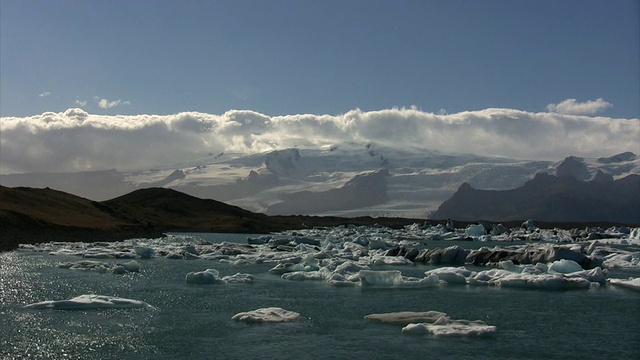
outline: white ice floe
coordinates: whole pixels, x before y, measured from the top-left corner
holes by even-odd
[[[398,312],[375,314],[371,314],[364,317],[367,319],[393,324],[404,325],[401,331],[408,334],[423,334],[430,333],[436,336],[487,336],[495,334],[498,329],[494,326],[488,325],[484,322],[479,320],[474,321],[464,320],[456,320],[452,319],[445,313],[437,311],[417,312]]]
[[[437,311],[415,312],[405,311],[403,312],[396,312],[386,313],[370,314],[365,316],[365,319],[373,320],[387,323],[405,325],[416,322],[429,323],[433,323],[440,318],[447,315],[446,313]]]
[[[185,277],[185,282],[193,284],[215,284],[238,283],[249,283],[253,282],[254,276],[250,274],[238,273],[233,275],[227,276],[221,278],[218,270],[214,269],[206,269],[205,271],[197,272],[189,272]]]
[[[110,263],[91,260],[82,260],[75,262],[66,262],[57,264],[57,267],[73,270],[92,271],[103,273],[110,272],[116,274],[123,274],[127,272],[139,272],[140,268],[140,265],[137,261],[133,260],[123,263]]]
[[[82,295],[68,300],[46,301],[35,303],[24,306],[25,308],[38,309],[76,310],[86,310],[108,308],[135,308],[152,307],[145,302],[137,300],[109,296],[88,294],[90,295]]]
[[[219,277],[219,272],[214,269],[208,269],[200,272],[190,272],[185,276],[185,280],[187,283],[198,284],[222,284],[227,283]]]
[[[242,273],[236,273],[236,274],[228,276],[223,276],[222,280],[227,283],[249,283],[253,282],[254,278],[254,276],[250,274]]]
[[[572,260],[562,259],[550,264],[548,268],[548,273],[558,273],[567,274],[582,271],[583,269],[578,263]]]
[[[619,268],[640,269],[640,252],[625,252],[621,253],[611,253],[605,256],[605,261],[604,259],[603,266],[610,268]]]
[[[428,287],[437,286],[441,283],[437,275],[430,275],[423,278],[407,277],[403,276],[399,270],[386,270],[382,271],[364,270],[359,270],[358,277],[360,278],[362,287]]]
[[[640,278],[619,279],[615,279],[613,278],[608,280],[611,284],[618,286],[627,288],[633,290],[640,291]]]
[[[470,271],[463,267],[443,267],[430,270],[425,272],[425,275],[429,276],[432,275],[436,275],[439,279],[444,281],[448,284],[466,284],[469,277],[475,275],[475,271]]]
[[[421,334],[430,333],[438,337],[456,337],[467,336],[484,337],[494,335],[497,331],[497,327],[489,325],[481,321],[453,320],[447,323],[438,323],[434,324],[422,323],[412,323],[402,328],[402,333],[413,334]]]
[[[288,322],[300,320],[303,317],[299,313],[276,307],[269,307],[267,308],[261,308],[251,311],[238,313],[232,317],[232,320],[254,323],[271,323]]]

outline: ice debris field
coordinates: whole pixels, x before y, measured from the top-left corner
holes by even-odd
[[[222,276],[215,268],[215,263],[224,263],[234,268],[249,264],[268,264],[270,276],[279,277],[284,281],[315,281],[324,286],[403,289],[451,286],[475,287],[486,286],[558,291],[615,286],[640,292],[640,228],[613,227],[608,229],[592,228],[567,230],[538,228],[529,220],[520,227],[508,229],[500,225],[477,224],[460,229],[442,225],[435,226],[416,224],[400,229],[371,226],[345,226],[294,231],[248,238],[246,243],[221,242],[211,243],[196,235],[176,234],[156,239],[132,239],[120,242],[76,243],[55,242],[21,246],[18,251],[47,253],[67,259],[77,257],[78,261],[60,261],[57,266],[64,269],[104,273],[106,277],[140,272],[146,262],[162,258],[178,261],[202,262],[202,270],[184,273],[184,281],[193,286],[225,286],[230,283],[244,284],[256,281],[256,274],[239,272]],[[447,314],[438,311],[416,312],[407,311],[365,316],[369,320],[403,325],[402,334],[431,334],[435,336],[485,336],[495,334],[497,327],[478,320],[451,319]],[[101,295],[81,295],[70,299],[45,300],[24,306],[25,309],[83,310],[105,308],[156,308],[141,301]],[[276,307],[266,307],[235,314],[233,320],[255,323],[301,321],[306,315]],[[424,266],[423,276],[405,276],[402,269]],[[631,276],[611,276],[612,273]]]

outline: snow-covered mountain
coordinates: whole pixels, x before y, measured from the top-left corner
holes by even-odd
[[[115,170],[98,172],[21,174],[0,176],[0,184],[7,186],[49,187],[95,200],[106,200],[139,188],[160,186],[171,188],[202,198],[211,198],[254,211],[270,214],[299,214],[353,216],[357,215],[419,217],[425,218],[450,196],[465,182],[477,189],[506,190],[520,187],[540,172],[561,176],[572,176],[580,180],[607,177],[618,179],[630,174],[640,174],[640,164],[636,155],[628,152],[609,157],[588,159],[572,157],[557,161],[521,160],[463,154],[447,154],[431,151],[400,151],[367,143],[334,144],[317,150],[292,148],[250,155],[227,153],[213,154],[181,163],[137,171],[120,172]]]

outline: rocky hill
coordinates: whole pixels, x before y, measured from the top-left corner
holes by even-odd
[[[262,233],[318,226],[333,226],[344,224],[371,225],[375,223],[396,227],[420,221],[415,219],[359,217],[353,218],[298,216],[270,216],[252,212],[214,200],[197,198],[171,189],[161,188],[141,189],[108,201],[97,202],[52,189],[14,188],[0,186],[0,250],[13,249],[20,243],[31,243],[51,241],[112,241],[135,237],[160,237],[164,232],[178,231],[253,233]]]
[[[632,175],[616,180],[603,174],[597,174],[591,181],[581,181],[563,171],[562,176],[556,176],[540,173],[521,187],[511,190],[478,190],[466,183],[462,184],[454,195],[446,201],[430,216],[434,219],[440,219],[506,221],[518,219],[533,219],[538,221],[583,222],[600,221],[635,224],[640,223],[640,175]]]

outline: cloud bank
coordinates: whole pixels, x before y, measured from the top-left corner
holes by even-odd
[[[379,146],[411,151],[437,150],[448,153],[469,153],[527,159],[559,160],[569,155],[592,157],[607,156],[626,151],[640,152],[640,120],[571,115],[554,112],[534,113],[511,109],[490,109],[449,114],[434,114],[413,108],[373,111],[354,110],[341,115],[300,115],[270,116],[247,110],[232,110],[220,115],[192,112],[169,115],[141,115],[119,116],[89,114],[81,109],[70,109],[62,113],[49,112],[31,117],[5,117],[0,119],[0,173],[112,169],[138,169],[170,164],[223,152],[254,153],[296,146],[303,149],[346,143],[373,143]]]

